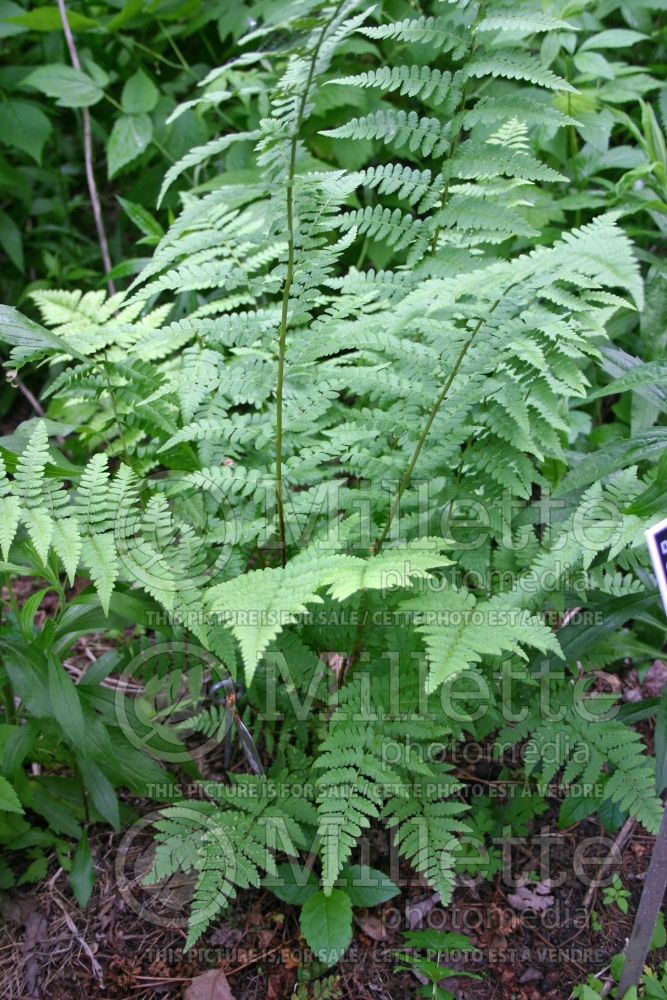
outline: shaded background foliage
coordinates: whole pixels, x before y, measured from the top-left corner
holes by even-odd
[[[81,107],[92,107],[96,173],[114,262],[124,264],[115,274],[132,274],[138,265],[128,262],[137,233],[115,199],[122,190],[124,200],[153,207],[165,169],[192,145],[206,140],[220,124],[188,110],[172,124],[166,123],[177,102],[212,66],[223,60],[235,35],[245,28],[249,14],[244,6],[222,3],[128,3],[82,4],[68,13],[85,77],[74,77],[56,5],[22,5],[6,0],[0,8],[0,32],[2,51],[0,127],[0,187],[3,211],[0,243],[13,267],[3,268],[2,299],[19,303],[34,287],[97,287],[101,279],[99,250],[91,217],[82,156]]]

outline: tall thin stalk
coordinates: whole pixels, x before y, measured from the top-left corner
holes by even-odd
[[[460,106],[460,121],[453,139],[445,165],[446,177],[442,194],[440,209],[441,213],[446,207],[449,199],[451,176],[451,171],[447,170],[447,165],[451,163],[456,153],[461,140],[467,99],[467,80],[462,87]],[[480,0],[475,20],[471,28],[471,40],[467,55],[466,62],[470,62],[475,52],[477,44],[476,30],[483,16],[485,0]],[[431,240],[430,249],[432,253],[437,249],[438,241],[442,226],[437,225],[435,229]]]
[[[103,265],[107,274],[111,271],[111,261],[99,194],[95,178],[93,160],[91,119],[88,108],[84,107],[82,111],[84,158],[85,170],[90,198]],[[73,67],[81,72],[81,65],[76,45],[68,18],[65,0],[57,0],[57,4],[63,31]],[[115,294],[115,286],[112,279],[108,277],[107,284],[110,296]]]
[[[488,314],[480,318],[469,337],[462,346],[441,391],[435,401],[415,446],[412,456],[399,482],[398,488],[392,501],[386,521],[380,534],[373,545],[373,553],[378,553],[382,547],[390,530],[395,516],[399,509],[402,496],[408,486],[421,452],[437,415],[451,387],[472,344],[483,325],[490,317],[497,307],[499,299],[492,306]]]
[[[431,409],[426,422],[421,432],[409,462],[401,478],[390,507],[386,521],[372,548],[374,554],[379,553],[388,535],[395,517],[399,509],[402,497],[410,482],[413,472],[436,417],[450,389],[473,342],[484,324],[492,316],[500,301],[496,299],[486,316],[480,318],[469,337],[462,346],[453,367]],[[368,591],[364,590],[354,644],[349,659],[349,664],[355,664],[363,648],[363,630],[368,609]]]
[[[286,566],[286,532],[283,497],[282,453],[283,433],[283,402],[285,358],[289,308],[289,301],[295,270],[294,209],[294,195],[293,191],[299,135],[320,49],[327,32],[343,5],[341,1],[336,7],[331,16],[322,27],[312,54],[306,83],[299,101],[293,134],[290,140],[290,150],[288,170],[286,198],[286,209],[288,244],[287,270],[282,298],[281,315],[278,338],[278,363],[276,397],[275,470],[275,485],[279,540],[282,566]]]

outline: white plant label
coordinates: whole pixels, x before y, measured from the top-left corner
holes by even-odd
[[[667,518],[645,531],[647,544],[661,595],[664,609],[667,615]]]

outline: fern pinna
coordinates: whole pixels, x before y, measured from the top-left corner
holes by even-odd
[[[252,708],[261,715],[261,692],[278,685],[279,717],[256,722],[270,760],[267,778],[238,775],[208,803],[168,807],[157,829],[156,879],[180,867],[197,871],[190,944],[239,888],[275,874],[274,854],[319,855],[323,898],[334,898],[356,846],[370,826],[388,825],[396,849],[448,902],[453,891],[460,838],[470,830],[455,773],[431,748],[485,736],[502,725],[504,686],[493,681],[507,669],[530,691],[545,656],[567,701],[573,664],[543,612],[580,605],[623,570],[615,596],[644,589],[643,520],[614,502],[614,482],[569,481],[556,523],[536,509],[568,467],[572,412],[586,398],[589,366],[600,358],[608,323],[618,311],[642,307],[642,283],[630,244],[613,213],[600,216],[555,240],[541,228],[540,198],[565,178],[535,154],[535,137],[574,124],[553,99],[573,88],[542,62],[542,38],[569,26],[533,1],[516,8],[496,0],[441,0],[419,16],[390,4],[308,2],[267,13],[246,39],[243,54],[208,77],[190,106],[210,107],[216,91],[257,95],[254,127],[194,148],[166,174],[163,197],[193,168],[214,165],[210,181],[181,192],[182,210],[129,290],[105,301],[101,295],[40,291],[32,295],[50,331],[5,310],[2,333],[14,346],[12,365],[47,359],[53,370],[47,394],[79,434],[112,443],[62,488],[44,422],[36,424],[13,472],[0,480],[4,558],[13,544],[31,546],[41,561],[59,559],[67,575],[88,574],[107,608],[113,587],[142,586],[235,676],[243,672]],[[604,775],[598,807],[608,798],[655,830],[658,807],[638,741],[624,725],[602,719],[597,725],[586,775]],[[473,697],[451,713],[452,684],[461,678],[483,685],[487,700],[481,720]],[[535,738],[534,769],[549,725],[532,715],[515,730],[516,739]],[[621,472],[626,499],[646,488],[634,467]],[[559,725],[582,741],[587,735],[571,711]],[[204,732],[217,731],[220,720],[212,713],[195,721]],[[310,713],[297,719],[292,697],[309,699]],[[563,756],[563,782],[573,782],[579,771]],[[233,844],[234,864],[222,863],[221,841]],[[621,791],[630,766],[636,770],[631,790]],[[340,669],[320,669],[335,652]],[[584,573],[573,593],[570,575]]]

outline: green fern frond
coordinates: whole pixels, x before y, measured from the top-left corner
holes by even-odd
[[[359,235],[366,235],[393,247],[397,250],[403,249],[411,243],[418,240],[420,236],[420,221],[409,214],[403,214],[400,209],[383,208],[380,204],[345,213],[336,224],[341,228],[348,229],[354,227]]]
[[[538,58],[511,50],[506,52],[498,51],[491,53],[486,52],[473,58],[462,70],[465,79],[470,79],[490,77],[494,79],[501,78],[513,80],[522,80],[546,89],[573,93],[576,89],[561,77],[544,67]]]
[[[216,809],[208,804],[195,803],[167,808],[155,824],[159,841],[153,865],[146,881],[151,885],[178,871],[196,871],[192,913],[186,947],[190,949],[211,922],[236,895],[237,889],[260,885],[261,879],[267,872],[275,874],[275,865],[263,839],[257,837],[256,817],[235,809],[226,810],[219,818]]]
[[[522,724],[517,733],[508,727],[499,736],[499,743],[512,742],[526,734],[530,737],[524,751],[524,761],[528,773],[536,773],[545,784],[551,782],[562,768],[562,781],[565,786],[603,787],[602,797],[617,805],[623,812],[634,816],[650,833],[656,833],[662,817],[662,805],[655,791],[655,776],[653,762],[646,754],[640,734],[614,718],[614,696],[597,696],[593,698],[567,703],[562,697],[548,723],[531,717]]]
[[[416,111],[407,112],[402,110],[381,110],[362,117],[353,119],[338,128],[322,130],[321,134],[333,138],[362,140],[375,139],[399,148],[406,148],[413,153],[419,152],[423,156],[440,157],[451,148],[454,129],[452,122],[442,123],[438,119],[430,117],[420,117]]]
[[[434,98],[436,102],[441,102],[450,88],[453,75],[448,71],[442,72],[429,66],[402,65],[391,67],[387,67],[329,81],[335,84],[365,88],[375,88],[388,92],[397,91],[402,95],[413,97],[419,95],[425,99]]]
[[[521,645],[527,645],[562,656],[558,640],[539,618],[516,611],[501,596],[485,602],[477,602],[471,593],[448,588],[441,594],[428,594],[403,602],[401,606],[404,610],[414,612],[415,627],[424,638],[430,669],[426,684],[427,691],[434,691],[446,680],[480,662],[486,656],[496,656],[509,651],[527,659]]]
[[[325,772],[318,777],[318,834],[323,871],[322,880],[324,891],[329,894],[360,836],[380,814],[387,782],[401,782],[398,774],[387,767],[381,756],[381,743],[372,727],[338,725],[334,722],[328,736],[321,744],[320,753],[315,762],[317,770]]]
[[[109,484],[108,460],[105,454],[97,454],[89,461],[81,477],[75,503],[75,510],[84,534],[90,535],[112,531],[116,512],[110,501]]]
[[[368,560],[341,554],[327,554],[316,549],[303,552],[288,563],[286,567],[251,571],[236,579],[215,586],[207,592],[207,604],[211,613],[230,628],[241,646],[248,684],[252,682],[257,663],[269,644],[285,626],[298,620],[311,604],[323,604],[323,597],[317,592],[326,587],[333,599],[342,600],[359,590],[410,586],[412,578],[428,578],[427,568],[448,565],[450,561],[431,546],[417,544],[404,549],[386,551]]]
[[[118,576],[119,568],[114,537],[111,533],[89,535],[86,539],[86,545],[83,555],[83,562],[87,567],[98,594],[103,610],[108,614],[110,600],[114,585]]]
[[[477,31],[497,31],[537,33],[563,30],[568,31],[575,30],[572,24],[539,11],[533,11],[528,8],[524,10],[515,10],[509,8],[485,15],[477,26]]]
[[[563,176],[556,171],[542,163],[525,150],[502,147],[489,148],[488,143],[482,144],[469,140],[461,144],[451,162],[451,176],[461,179],[490,179],[500,177],[510,177],[528,181],[556,182],[564,180]]]
[[[79,530],[77,519],[73,517],[65,517],[57,520],[54,525],[52,540],[53,548],[62,562],[71,585],[73,585],[83,549],[83,542]]]
[[[417,779],[411,789],[411,794],[391,797],[384,807],[383,815],[389,826],[395,829],[394,840],[397,850],[426,880],[433,889],[439,893],[442,904],[446,905],[450,902],[455,886],[456,857],[461,835],[470,833],[470,827],[461,818],[467,810],[467,806],[454,798],[461,785],[447,775],[448,767],[441,765],[435,774],[421,782]]]
[[[10,547],[17,531],[20,520],[20,514],[19,499],[13,495],[10,483],[7,477],[4,461],[0,455],[0,551],[4,560],[8,560]]]
[[[24,450],[18,458],[15,475],[15,485],[16,493],[22,505],[29,508],[41,506],[43,502],[43,495],[45,480],[45,471],[49,456],[48,435],[44,421],[37,421]]]
[[[378,40],[384,39],[411,44],[415,43],[428,45],[443,52],[451,52],[454,59],[459,59],[465,52],[468,46],[466,35],[459,27],[457,31],[447,17],[423,17],[407,18],[401,21],[378,26],[360,28],[361,33],[370,38]]]
[[[492,683],[484,720],[448,718],[447,681],[493,679],[501,656],[510,658],[528,687],[539,654],[558,660],[572,632],[550,629],[544,611],[632,598],[647,587],[642,518],[620,512],[647,487],[636,468],[665,441],[660,427],[642,433],[654,450],[627,457],[635,466],[582,482],[595,457],[566,473],[588,427],[591,384],[618,310],[644,302],[638,262],[616,214],[602,215],[553,240],[575,196],[562,203],[557,185],[572,185],[556,168],[568,140],[554,138],[557,128],[590,129],[574,112],[587,103],[548,66],[570,25],[535,1],[453,0],[429,12],[382,24],[383,10],[353,1],[306,0],[295,5],[265,4],[246,42],[256,50],[210,72],[204,87],[224,87],[231,105],[224,135],[197,145],[167,171],[161,197],[193,167],[198,176],[128,294],[39,290],[33,298],[51,332],[3,308],[0,323],[20,362],[34,357],[52,365],[44,390],[59,420],[100,453],[64,483],[43,422],[34,428],[11,477],[0,462],[0,551],[24,551],[49,578],[59,569],[91,579],[106,612],[115,589],[140,589],[177,618],[178,633],[197,641],[247,686],[242,711],[270,777],[242,775],[242,763],[203,801],[168,807],[158,824],[154,879],[182,870],[192,874],[194,897],[189,947],[237,893],[273,870],[275,852],[314,854],[315,829],[328,894],[363,835],[383,822],[393,831],[396,850],[448,902],[467,812],[451,769],[426,750],[490,736],[503,723]],[[532,776],[601,783],[604,797],[654,829],[658,810],[641,741],[618,723],[601,720],[588,730],[567,713],[555,727],[532,715],[509,735],[531,744],[526,760]],[[220,739],[229,724],[227,711],[213,706],[181,726]],[[544,525],[537,507],[557,482],[567,502],[560,521]],[[608,635],[582,662],[613,661],[617,651]],[[221,90],[209,90],[173,113],[219,105]],[[548,762],[546,741],[562,735],[577,749]],[[458,517],[464,500],[485,515],[476,527]],[[582,768],[578,752],[590,735],[590,757]],[[555,682],[564,705],[573,685]],[[228,131],[241,114],[247,131]],[[505,524],[507,495],[517,511]],[[277,720],[262,709],[274,700]]]

